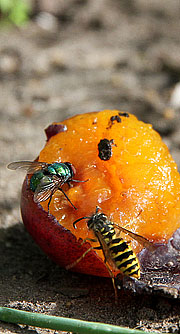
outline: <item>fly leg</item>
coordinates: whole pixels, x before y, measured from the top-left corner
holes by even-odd
[[[74,209],[78,210],[77,209],[72,203],[68,197],[65,193],[61,188],[57,188],[62,192],[63,192],[64,195],[74,208]],[[54,191],[53,191],[50,196],[49,198],[48,205],[48,213],[49,215],[50,202],[51,204],[52,197],[54,193]]]
[[[63,190],[62,188],[58,188],[64,195],[66,198],[68,200],[75,210],[77,210],[77,209],[73,204],[69,198]]]
[[[76,211],[77,209],[70,200],[66,194],[62,189],[63,188],[58,188],[64,195]],[[54,193],[53,191],[52,194],[50,196],[48,203],[48,213],[49,215],[50,202],[51,204],[52,197]]]
[[[52,193],[49,199],[48,204],[48,214],[49,216],[49,212],[50,204],[52,199],[53,193]]]
[[[65,182],[68,184],[69,188],[73,187],[74,186],[70,183],[72,182],[83,183],[89,181],[89,179],[85,180],[84,180],[70,179],[72,180]]]
[[[83,180],[71,179],[70,181],[81,183],[83,183],[89,181],[89,179]],[[69,184],[71,182],[66,182]]]

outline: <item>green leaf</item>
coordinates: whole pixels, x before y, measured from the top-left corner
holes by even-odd
[[[1,9],[3,19],[7,19],[14,24],[19,25],[20,25],[27,21],[28,20],[28,16],[30,12],[30,7],[27,1],[25,0],[0,0],[0,11]]]
[[[12,0],[0,0],[0,10],[1,10],[3,14],[9,12],[11,10],[13,2]]]

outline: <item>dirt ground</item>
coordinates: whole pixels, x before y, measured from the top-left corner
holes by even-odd
[[[107,109],[118,109],[133,113],[141,120],[152,123],[154,128],[159,132],[168,146],[175,160],[180,168],[180,116],[180,94],[178,90],[180,78],[180,4],[179,0],[163,1],[129,0],[123,1],[93,0],[47,1],[39,1],[32,15],[32,19],[26,26],[19,28],[0,29],[0,192],[0,305],[24,310],[92,321],[97,321],[134,328],[175,333],[180,333],[180,325],[179,321],[180,307],[180,300],[152,295],[137,295],[123,290],[119,292],[119,306],[115,305],[112,285],[109,279],[88,276],[72,273],[58,267],[44,255],[24,229],[19,209],[21,186],[24,177],[23,173],[14,173],[6,169],[7,163],[17,160],[34,160],[45,143],[44,128],[54,121],[60,121],[74,114]],[[55,331],[1,323],[0,332],[8,334],[13,333],[27,334],[34,333],[61,333]]]

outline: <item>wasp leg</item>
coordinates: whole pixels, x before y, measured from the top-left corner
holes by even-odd
[[[77,260],[70,264],[66,266],[66,270],[67,270],[71,269],[81,261],[91,250],[96,249],[102,249],[100,245],[99,247],[91,247],[84,252]],[[104,263],[107,269],[112,280],[113,288],[114,288],[115,298],[115,303],[117,306],[118,302],[118,299],[117,288],[115,284],[115,278],[113,273],[105,261],[104,262]],[[88,238],[83,241],[88,240],[89,240]],[[91,241],[96,239],[90,239]]]
[[[90,238],[85,238],[80,245],[84,245],[83,244],[87,242],[85,241],[97,242],[99,240]]]
[[[67,270],[73,267],[82,260],[89,251],[93,249],[101,249],[101,246],[97,247],[91,247],[83,253],[83,255],[74,262],[71,264],[67,266],[66,267]],[[97,242],[97,239],[85,238],[80,245],[81,246],[85,243],[87,242],[85,241]]]
[[[67,271],[68,270],[72,268],[80,262],[86,255],[87,254],[89,254],[87,253],[94,249],[94,247],[91,247],[85,251],[82,256],[77,259],[77,260],[70,264],[66,266]]]
[[[102,247],[100,246],[96,246],[98,247],[94,247],[94,249],[101,250],[102,250]]]
[[[58,188],[64,195],[66,198],[68,200],[75,210],[77,210],[77,209],[73,204],[66,194],[62,189],[63,188]]]
[[[118,298],[117,289],[115,282],[115,277],[112,271],[109,267],[105,261],[104,262],[104,263],[107,269],[112,280],[113,287],[114,289],[115,299],[115,303],[117,306],[118,302]]]

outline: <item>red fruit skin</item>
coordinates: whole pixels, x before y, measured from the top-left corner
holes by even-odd
[[[35,241],[46,254],[56,263],[61,267],[65,267],[78,259],[91,245],[87,243],[81,246],[82,239],[77,240],[75,236],[68,230],[58,223],[58,222],[53,215],[49,214],[43,209],[39,203],[35,203],[33,199],[33,192],[29,188],[28,182],[28,178],[26,177],[23,184],[22,188],[21,199],[21,208],[22,218],[25,226],[28,231],[32,237]],[[103,261],[94,251],[91,251],[74,267],[70,270],[90,275],[109,277],[109,274]]]

